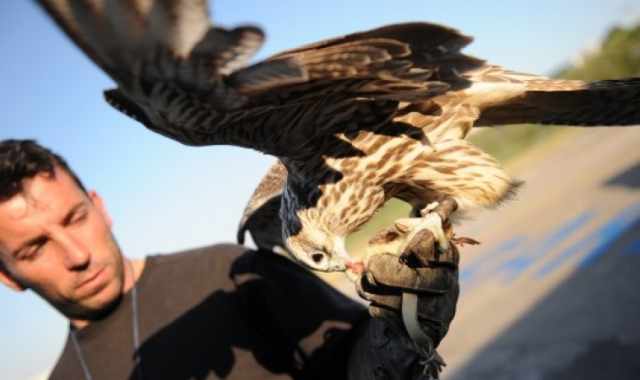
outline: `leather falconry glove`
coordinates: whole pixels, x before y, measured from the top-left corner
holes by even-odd
[[[397,340],[402,347],[392,349],[399,352],[410,350],[419,353],[420,360],[408,363],[406,359],[404,367],[396,363],[379,366],[378,370],[385,373],[383,378],[437,379],[444,362],[435,350],[448,331],[449,326],[455,314],[459,292],[458,273],[459,253],[455,245],[450,244],[449,249],[443,252],[437,248],[433,235],[426,229],[417,232],[400,256],[392,253],[379,253],[369,257],[367,267],[357,284],[359,294],[371,302],[369,311],[372,316],[383,320],[387,323],[388,333],[404,336]],[[415,295],[417,302],[412,312],[406,310],[407,295]],[[395,226],[381,234],[388,236],[399,236],[404,231],[399,231]],[[393,360],[394,355],[389,355],[380,360]],[[410,326],[412,317],[416,326]],[[412,328],[420,331],[412,332]]]

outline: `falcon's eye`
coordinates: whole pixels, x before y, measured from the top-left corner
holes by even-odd
[[[324,253],[316,252],[311,255],[311,259],[312,259],[314,263],[319,264],[321,263],[325,260],[326,256]]]

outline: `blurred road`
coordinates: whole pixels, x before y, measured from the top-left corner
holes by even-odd
[[[519,379],[529,380],[570,379],[640,379],[640,182],[640,128],[598,128],[589,130],[570,130],[543,147],[533,150],[509,167],[508,171],[526,182],[517,199],[491,211],[484,211],[463,222],[456,230],[459,235],[472,237],[482,242],[480,246],[463,248],[461,269],[462,293],[457,316],[440,349],[448,364],[443,376],[444,380]]]

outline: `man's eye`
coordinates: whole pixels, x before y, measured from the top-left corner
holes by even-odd
[[[46,242],[44,242],[33,246],[28,249],[24,253],[20,258],[24,260],[32,260],[36,258],[40,253],[42,249]]]
[[[87,215],[87,213],[86,212],[82,212],[74,216],[75,217],[71,220],[71,224],[73,224],[81,222],[86,219]]]

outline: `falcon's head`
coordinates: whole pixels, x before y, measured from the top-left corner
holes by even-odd
[[[352,265],[352,259],[347,252],[345,242],[345,236],[336,231],[332,231],[331,225],[324,224],[318,210],[314,208],[301,209],[292,207],[290,202],[285,201],[281,210],[281,219],[283,223],[283,239],[289,252],[294,259],[313,270],[328,272],[344,271]]]
[[[295,259],[311,269],[324,272],[333,272],[346,270],[351,264],[351,259],[348,254],[345,245],[345,238],[342,236],[338,236],[313,223],[305,223],[303,228],[298,229],[298,233],[292,234],[295,229],[290,228],[300,224],[294,221],[292,224],[285,222],[283,226],[283,237],[289,251]]]

